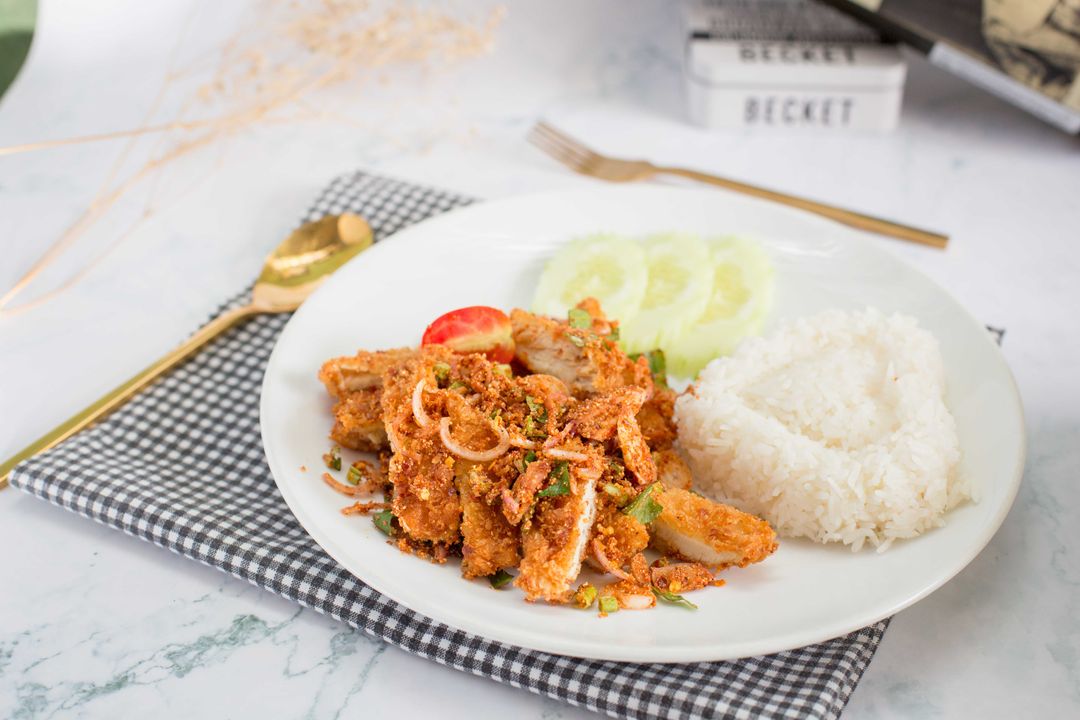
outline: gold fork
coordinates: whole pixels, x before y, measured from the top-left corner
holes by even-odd
[[[618,159],[599,154],[556,128],[542,122],[535,125],[528,137],[530,142],[575,172],[611,182],[630,182],[644,180],[660,175],[674,175],[717,186],[745,194],[773,201],[819,215],[852,227],[941,249],[945,248],[948,241],[947,235],[920,229],[830,205],[689,169],[655,165],[647,161]]]

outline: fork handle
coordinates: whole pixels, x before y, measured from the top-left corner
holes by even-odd
[[[19,463],[54,446],[93,423],[120,405],[137,392],[166,371],[179,363],[200,347],[242,319],[265,311],[252,305],[248,305],[225,312],[204,326],[182,344],[147,368],[94,403],[36,440],[0,465],[0,491],[7,486],[10,473]]]
[[[657,167],[658,172],[682,177],[728,189],[793,207],[825,217],[852,227],[941,249],[946,247],[948,240],[947,235],[917,228],[861,213],[737,181],[683,168]]]

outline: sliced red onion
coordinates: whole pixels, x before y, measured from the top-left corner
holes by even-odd
[[[600,566],[608,573],[623,580],[630,580],[630,575],[612,563],[607,557],[602,548],[602,545],[599,539],[594,539],[592,545],[593,552]]]
[[[499,443],[489,450],[481,451],[474,451],[466,448],[452,439],[450,432],[450,418],[444,416],[440,421],[440,437],[446,449],[456,456],[475,462],[489,462],[499,457],[509,449],[510,445],[509,434],[501,427],[494,425],[493,429],[499,436]]]
[[[422,396],[425,386],[425,380],[421,379],[417,384],[412,394],[412,408],[414,417],[417,423],[421,427],[425,427],[431,423],[431,419],[426,413],[423,407],[423,401]]]

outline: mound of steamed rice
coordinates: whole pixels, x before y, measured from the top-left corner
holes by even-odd
[[[943,364],[936,339],[908,316],[882,314],[872,309],[861,312],[829,311],[785,325],[768,337],[746,339],[731,357],[714,360],[703,370],[691,391],[678,399],[675,412],[680,442],[689,458],[698,491],[766,519],[781,536],[810,538],[820,542],[843,542],[858,551],[867,542],[884,551],[895,539],[912,537],[944,523],[943,514],[972,495],[969,483],[956,472],[960,455],[955,422],[945,404]]]

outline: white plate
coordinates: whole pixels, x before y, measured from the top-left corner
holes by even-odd
[[[304,527],[327,552],[361,580],[413,610],[460,629],[509,644],[573,656],[630,661],[677,662],[727,659],[782,651],[833,638],[885,618],[931,593],[965,567],[991,539],[1012,503],[1021,478],[1024,453],[1022,409],[1012,376],[987,331],[941,288],[855,232],[782,207],[712,191],[640,186],[599,188],[512,198],[457,210],[409,228],[380,243],[337,272],[289,321],[267,365],[261,404],[262,433],[269,464],[283,497]],[[980,500],[949,513],[946,526],[878,553],[783,539],[776,554],[758,566],[726,571],[727,586],[694,593],[697,612],[665,605],[647,612],[621,612],[604,619],[572,608],[526,603],[515,588],[494,592],[485,581],[464,582],[454,562],[441,567],[401,553],[366,518],[339,514],[347,499],[323,485],[321,456],[329,448],[330,403],[315,374],[324,359],[357,351],[418,344],[424,326],[446,310],[473,304],[527,307],[545,259],[568,238],[600,230],[636,234],[681,229],[711,235],[733,233],[757,238],[769,249],[776,265],[776,303],[771,322],[830,308],[874,307],[911,314],[939,338],[947,372],[948,404],[956,417],[963,456],[961,471],[973,477]]]

